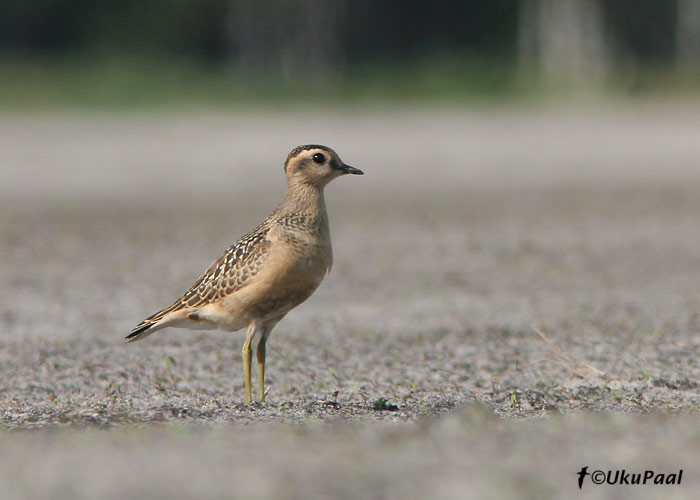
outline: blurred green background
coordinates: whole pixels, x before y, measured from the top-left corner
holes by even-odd
[[[488,101],[504,98],[549,98],[564,95],[700,95],[700,0],[444,0],[440,2],[347,0],[122,0],[15,0],[0,3],[0,109],[75,107],[126,108],[309,101],[440,100]]]

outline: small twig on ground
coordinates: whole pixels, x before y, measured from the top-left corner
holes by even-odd
[[[606,373],[590,364],[579,361],[559,346],[539,328],[533,324],[531,327],[539,336],[542,340],[551,347],[545,352],[549,357],[549,361],[556,363],[566,368],[573,373],[581,377],[603,377]]]
[[[497,373],[497,376],[500,377],[521,371],[541,363],[549,363],[554,362],[550,359],[542,359],[533,362],[507,369],[503,371]]]

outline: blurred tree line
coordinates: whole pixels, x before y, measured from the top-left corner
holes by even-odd
[[[311,74],[320,77],[347,72],[361,64],[392,65],[433,58],[497,62],[565,84],[602,84],[619,68],[630,71],[640,68],[684,68],[695,72],[700,65],[700,0],[443,0],[437,3],[420,0],[163,0],[7,0],[0,3],[0,56],[48,58],[70,54],[128,57],[187,58],[206,64],[231,67],[243,73],[274,74],[292,79]]]

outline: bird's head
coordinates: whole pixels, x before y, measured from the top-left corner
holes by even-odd
[[[347,174],[363,175],[362,171],[344,163],[332,149],[321,145],[302,145],[292,150],[289,154],[284,166],[285,173],[289,182],[301,183],[321,188],[336,177]]]

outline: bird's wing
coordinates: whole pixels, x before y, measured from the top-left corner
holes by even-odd
[[[214,262],[184,295],[169,306],[148,317],[137,326],[127,338],[137,340],[136,336],[144,337],[139,335],[158,323],[168,314],[185,309],[197,308],[207,304],[218,302],[225,297],[245,287],[248,281],[258,273],[271,243],[267,238],[269,226],[264,223],[254,230],[244,236],[236,243],[230,247]]]
[[[259,229],[247,234],[224,252],[183,296],[176,304],[180,304],[180,307],[198,307],[209,303],[216,302],[246,286],[246,282],[257,274],[271,242],[266,237],[268,232],[267,228]]]

